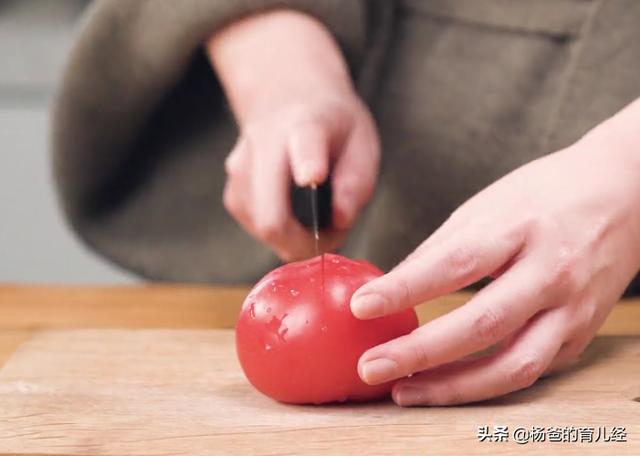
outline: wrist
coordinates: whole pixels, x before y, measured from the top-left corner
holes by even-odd
[[[621,204],[627,208],[635,232],[640,240],[640,98],[590,131],[570,149],[575,150],[575,160],[590,160],[589,166],[601,176],[604,175],[613,188],[617,189],[617,196],[611,198],[611,204]]]
[[[334,39],[322,24],[310,16],[290,10],[278,10],[247,17],[228,26],[211,37],[207,43],[207,50],[238,122],[242,125],[251,119],[265,114],[290,101],[299,100],[320,94],[340,96],[354,92],[347,66]]]
[[[640,99],[638,99],[613,116],[589,131],[578,143],[606,161],[609,165],[618,164],[636,176],[636,180],[640,181],[637,177],[640,176]]]

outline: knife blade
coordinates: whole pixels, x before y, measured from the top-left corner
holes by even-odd
[[[322,254],[320,258],[321,269],[320,290],[320,300],[322,304],[324,303],[325,283],[325,270],[324,260],[325,260],[323,252],[320,252],[319,245],[319,241],[320,219],[318,203],[318,187],[316,183],[311,183],[310,189],[312,224],[312,229],[314,237],[315,247],[315,255],[316,257]]]
[[[312,183],[310,187],[311,208],[312,222],[312,229],[314,238],[315,250],[315,256],[319,255],[319,220],[318,197],[318,188],[316,183]]]

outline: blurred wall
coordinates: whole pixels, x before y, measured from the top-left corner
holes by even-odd
[[[134,277],[108,264],[84,248],[66,226],[58,208],[51,175],[48,139],[48,107],[54,87],[72,39],[74,23],[88,2],[83,0],[0,0],[0,282],[95,283],[122,283],[136,281]]]

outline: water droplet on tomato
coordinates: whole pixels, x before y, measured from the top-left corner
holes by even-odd
[[[300,293],[299,291],[294,289],[290,289],[289,291],[292,296],[294,296],[294,297],[299,295]]]
[[[339,258],[335,257],[331,259],[331,262],[335,264],[339,264],[340,262]]]
[[[265,344],[265,348],[264,346],[265,350],[267,350],[268,351],[272,349],[272,346],[268,344]]]
[[[270,320],[266,323],[266,327],[283,342],[285,342],[285,336],[289,330],[288,326],[283,321],[288,317],[286,312],[280,319],[276,316],[272,316]]]
[[[321,329],[322,332],[327,332],[327,326],[322,326]]]
[[[285,341],[285,336],[288,331],[289,328],[285,325],[281,325],[278,330],[278,335],[283,342]]]
[[[255,303],[251,303],[249,309],[249,314],[252,319],[254,319],[256,318],[255,309]]]
[[[271,313],[272,310],[271,307],[267,307],[266,311],[267,313]]]

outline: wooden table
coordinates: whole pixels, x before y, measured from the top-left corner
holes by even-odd
[[[231,329],[248,288],[150,285],[110,288],[0,286],[0,368],[0,415],[0,456],[46,454],[69,455],[108,454],[112,455],[159,454],[295,454],[301,451],[322,455],[334,447],[339,455],[347,451],[365,451],[367,442],[375,443],[381,452],[415,454],[510,453],[525,454],[548,451],[576,454],[640,454],[640,301],[623,301],[616,306],[586,355],[587,363],[558,378],[547,380],[525,392],[484,404],[453,408],[400,409],[389,403],[360,406],[292,407],[274,403],[251,390],[239,371],[232,353]],[[100,417],[120,419],[123,410],[100,404],[100,395],[125,382],[129,389],[150,369],[172,386],[151,401],[145,394],[158,394],[155,384],[128,390],[137,392],[121,405],[135,418],[136,407],[165,402],[172,405],[166,419],[176,420],[175,409],[198,410],[198,405],[213,396],[201,383],[183,383],[182,374],[165,368],[169,353],[178,357],[170,360],[195,376],[229,382],[219,387],[229,413],[221,433],[205,434],[206,419],[216,420],[209,407],[173,423],[163,431],[167,437],[155,435],[152,427],[139,422],[132,428],[115,428],[105,421],[105,432],[120,432],[137,437],[130,442],[101,435]],[[628,443],[542,443],[519,445],[513,442],[478,442],[477,426],[497,424],[516,426],[551,425],[609,427],[625,425]],[[83,410],[74,423],[69,410],[60,409],[39,395],[37,405],[30,396],[7,393],[7,388],[22,392],[32,381],[49,382],[53,391],[63,391],[73,376],[56,370],[61,362],[86,366],[76,376],[82,380],[87,407],[93,404],[102,415]],[[419,307],[418,312],[422,323],[468,301],[468,294],[456,294]],[[128,353],[126,347],[143,347],[156,364],[144,367],[135,353]],[[206,357],[218,357],[223,370],[207,372],[198,370]],[[71,340],[86,348],[67,354],[64,346]],[[233,412],[248,414],[246,426],[232,419]],[[97,360],[109,360],[109,368],[93,367]],[[47,408],[40,418],[28,407]],[[203,350],[201,359],[190,355],[193,347]],[[36,427],[59,425],[54,433]],[[113,374],[114,366],[129,372]],[[7,412],[13,406],[26,413]],[[180,364],[185,357],[194,364]],[[120,396],[109,396],[115,404]],[[188,434],[195,429],[201,434]]]

